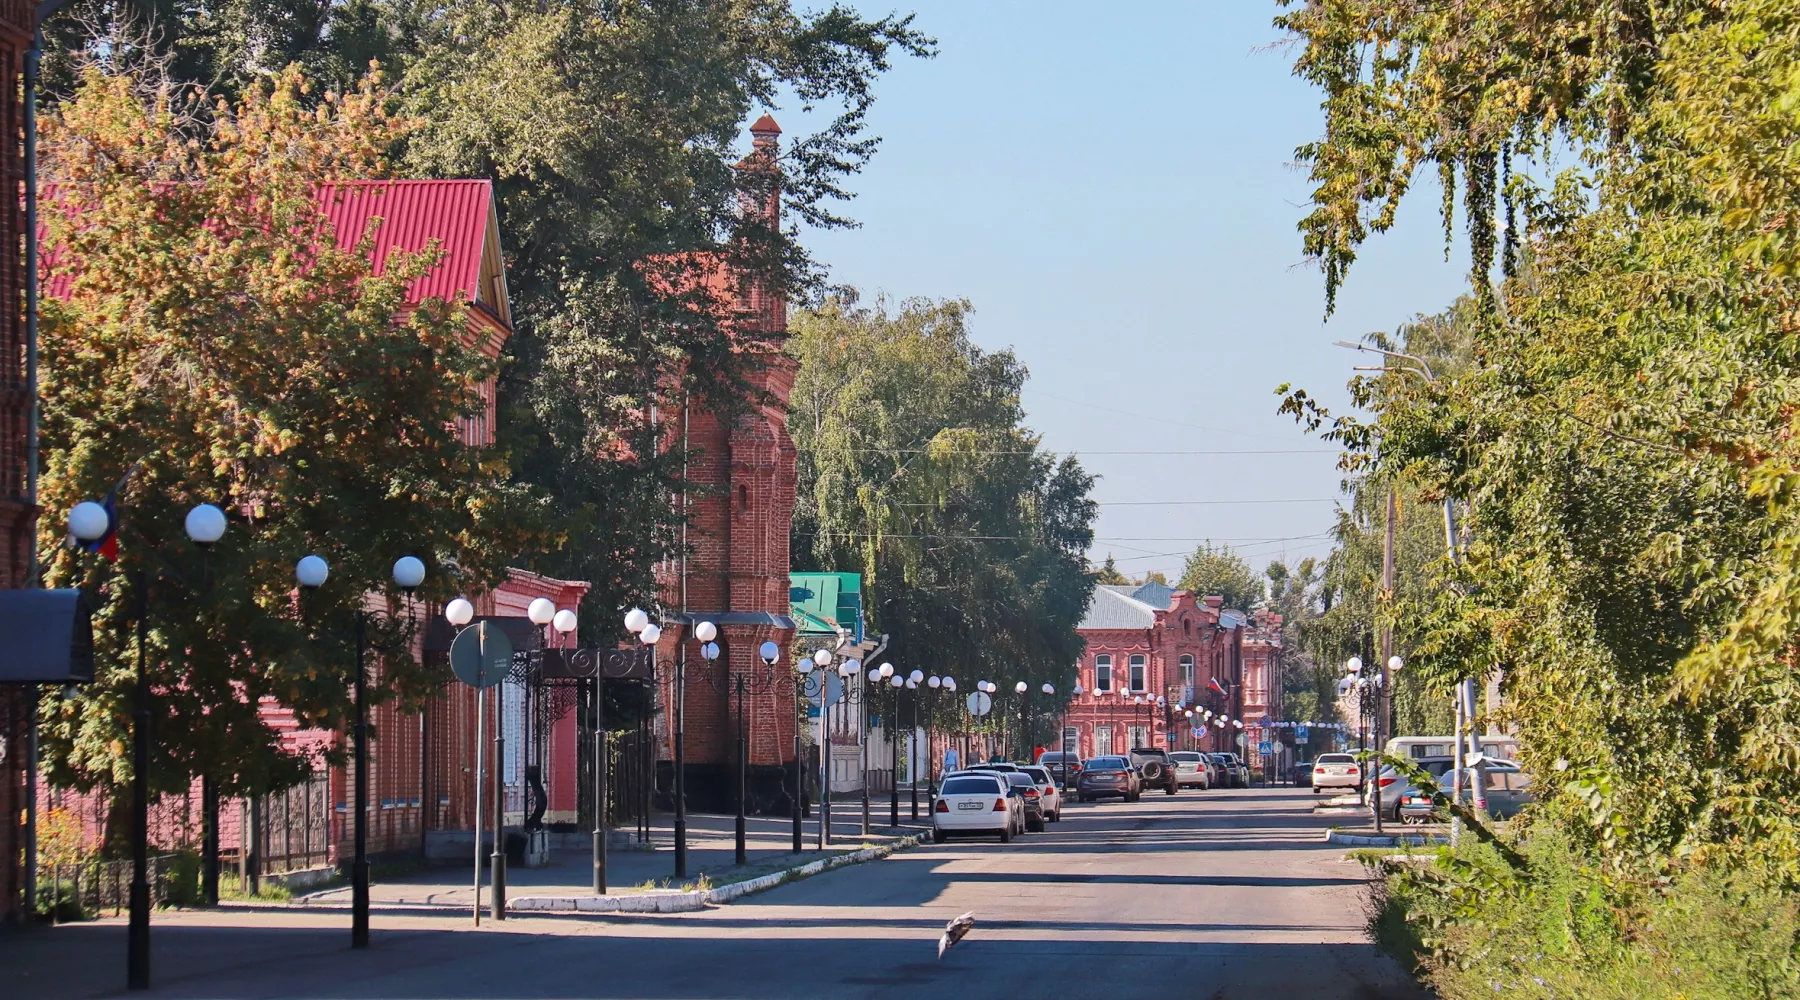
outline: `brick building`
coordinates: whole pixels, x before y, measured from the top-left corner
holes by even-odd
[[[372,253],[378,270],[394,249],[417,252],[436,240],[444,254],[437,267],[407,288],[409,305],[434,297],[466,305],[468,343],[497,358],[511,334],[511,319],[492,184],[482,179],[342,183],[319,190],[320,207],[332,224],[341,247],[353,246],[371,219],[381,218]],[[475,797],[473,760],[477,723],[474,691],[448,679],[442,694],[417,713],[390,702],[371,709],[368,845],[373,855],[422,851],[427,829],[471,828]],[[301,728],[290,710],[271,698],[258,705],[261,720],[280,734],[285,751],[320,762],[312,782],[256,802],[231,799],[220,802],[220,849],[228,857],[243,857],[246,826],[260,831],[250,850],[272,871],[334,865],[351,853],[353,784],[345,767],[324,767],[321,754],[347,739],[343,733]],[[560,607],[577,608],[588,585],[515,570],[490,594],[470,594],[478,615],[495,617],[528,641],[530,629],[524,610],[535,597],[547,597]],[[187,796],[167,796],[153,804],[152,841],[159,846],[199,843],[203,811],[201,783],[196,777]],[[490,697],[484,719],[490,733],[507,724],[511,799],[523,803],[521,698],[515,692],[503,712]],[[67,809],[97,844],[103,832],[106,804],[97,796],[43,788],[39,800],[44,807]],[[439,608],[420,603],[410,609],[419,623],[410,654],[443,660],[448,641]],[[493,444],[496,396],[492,381],[480,387],[484,411],[461,421],[461,438],[472,446]],[[549,726],[546,743],[559,749],[574,741],[572,713]],[[380,689],[380,656],[368,658],[369,686]],[[573,782],[560,798],[573,811]],[[45,291],[55,295],[62,285],[51,281]]]
[[[26,327],[24,310],[23,205],[24,182],[22,77],[24,56],[32,38],[35,4],[20,0],[0,1],[0,65],[4,66],[6,85],[0,92],[0,172],[8,196],[0,200],[0,233],[5,239],[0,254],[0,588],[28,587],[37,512],[29,491],[27,460],[28,430],[32,400],[26,372]],[[26,686],[0,684],[0,924],[19,918],[23,905],[28,761],[34,691]]]
[[[1284,649],[1282,637],[1283,617],[1267,610],[1253,613],[1244,631],[1242,715],[1245,721],[1248,749],[1252,754],[1262,740],[1279,743],[1280,728],[1262,726],[1262,720],[1281,721],[1283,708]]]
[[[1176,706],[1200,706],[1235,717],[1242,715],[1245,621],[1243,613],[1223,609],[1219,596],[1197,598],[1192,593],[1152,582],[1143,585],[1098,585],[1078,630],[1087,644],[1076,674],[1083,693],[1070,699],[1064,723],[1083,757],[1123,752],[1134,746],[1190,747],[1227,749],[1232,737],[1214,729],[1199,743],[1182,725],[1184,717]],[[1163,709],[1154,704],[1158,697],[1165,699]]]
[[[658,600],[666,619],[657,652],[660,705],[673,707],[676,699],[675,671],[685,668],[684,738],[688,804],[699,811],[728,811],[734,806],[737,711],[726,677],[752,677],[745,700],[751,810],[786,812],[791,799],[794,736],[798,714],[788,658],[797,631],[790,613],[789,538],[796,497],[796,451],[787,430],[787,402],[795,376],[795,363],[782,351],[787,329],[786,302],[761,282],[711,258],[688,259],[715,319],[731,328],[755,403],[732,416],[685,397],[664,423],[664,446],[681,450],[690,487],[677,501],[687,516],[686,555],[658,567]],[[781,131],[772,117],[765,114],[751,126],[753,149],[739,170],[772,170]],[[705,619],[718,625],[721,656],[708,681],[692,625]],[[760,198],[743,205],[774,229],[780,227],[780,190],[771,184]],[[672,710],[666,707],[659,727],[664,793],[669,793],[673,762]],[[784,653],[770,685],[757,647],[773,640]]]

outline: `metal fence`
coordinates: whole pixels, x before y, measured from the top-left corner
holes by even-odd
[[[37,875],[37,906],[54,921],[82,919],[100,915],[118,915],[129,908],[133,863],[127,860],[91,860],[71,863],[39,864]],[[152,906],[161,906],[169,902],[179,856],[173,853],[150,855],[147,864]]]
[[[643,722],[628,730],[620,731],[616,720],[609,720],[607,788],[608,795],[607,812],[608,826],[613,829],[634,829],[641,840],[648,840],[648,821],[655,781],[655,741],[653,731]],[[577,825],[582,829],[592,828],[594,813],[594,763],[596,744],[594,737],[594,686],[589,681],[584,683],[578,718],[577,767]],[[648,692],[627,694],[637,701],[640,711],[646,710]]]
[[[247,875],[255,877],[327,866],[330,859],[331,801],[329,771],[317,771],[306,782],[280,792],[256,797],[245,804],[245,828],[253,832],[247,861],[239,860]]]

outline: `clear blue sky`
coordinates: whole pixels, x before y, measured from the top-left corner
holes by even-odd
[[[1356,264],[1333,319],[1324,322],[1321,276],[1303,260],[1297,230],[1310,191],[1292,151],[1322,131],[1318,94],[1289,73],[1291,58],[1270,22],[1276,8],[1259,0],[1110,4],[981,0],[917,0],[917,26],[941,43],[937,59],[902,62],[881,82],[870,125],[884,144],[869,169],[851,183],[859,195],[847,210],[863,227],[806,237],[836,281],[887,296],[967,297],[974,303],[973,334],[983,348],[1012,348],[1032,372],[1024,400],[1049,449],[1076,453],[1100,479],[1095,563],[1111,552],[1130,575],[1161,569],[1173,580],[1198,539],[1227,540],[1259,568],[1272,558],[1325,554],[1332,502],[1274,503],[1339,496],[1335,455],[1276,412],[1275,387],[1289,381],[1338,406],[1356,354],[1330,345],[1445,307],[1463,286],[1464,252],[1445,263],[1434,186],[1422,185],[1402,211],[1398,231],[1376,239]],[[1108,455],[1106,451],[1306,450],[1296,454]],[[896,8],[862,1],[868,15]]]

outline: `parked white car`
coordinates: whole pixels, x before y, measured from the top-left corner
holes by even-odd
[[[951,836],[997,835],[1002,843],[1007,843],[1026,829],[1022,797],[1012,792],[1005,776],[995,772],[951,772],[943,778],[933,809],[933,842],[942,844]]]
[[[1046,767],[1035,765],[1021,767],[1020,770],[1032,778],[1036,784],[1040,795],[1040,807],[1046,822],[1054,822],[1060,820],[1062,801],[1062,791]]]
[[[1211,770],[1207,765],[1206,758],[1198,751],[1171,751],[1169,756],[1176,769],[1178,781],[1181,787],[1197,787],[1203,789],[1211,789]]]
[[[1353,755],[1346,753],[1324,753],[1315,758],[1312,776],[1312,787],[1315,795],[1323,788],[1358,788],[1362,783],[1361,767]]]

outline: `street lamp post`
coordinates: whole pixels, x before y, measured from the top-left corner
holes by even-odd
[[[364,662],[368,644],[367,625],[371,612],[359,607],[354,620],[355,663],[354,674],[354,772],[352,892],[352,948],[367,948],[369,941],[369,868],[367,858],[367,824],[368,740],[365,697],[366,674]],[[325,583],[330,573],[326,560],[316,554],[303,557],[295,566],[296,581],[305,593],[312,593]],[[392,567],[391,578],[408,596],[422,583],[426,572],[423,562],[409,554],[397,560]],[[410,639],[414,619],[408,611],[402,643]]]
[[[907,681],[907,677],[894,674],[887,679],[891,689],[890,700],[891,714],[885,726],[888,740],[890,771],[890,828],[898,828],[899,816],[897,737],[900,693]]]
[[[1062,761],[1065,792],[1073,791],[1075,784],[1071,757],[1080,755],[1071,746],[1071,736],[1068,731],[1069,727],[1065,718],[1064,730],[1061,741],[1063,756]],[[1078,701],[1086,691],[1078,679],[1072,690],[1074,700]]]
[[[916,762],[919,756],[918,747],[920,694],[919,689],[927,677],[922,670],[915,669],[907,677],[905,687],[910,694],[909,704],[912,710],[907,738],[908,756],[908,774],[911,805],[911,818],[916,821],[919,817],[919,807],[916,768]]]
[[[862,701],[866,692],[862,684],[862,661],[852,655],[837,666],[837,679],[839,683],[839,700],[843,711],[838,713],[843,725],[850,725],[850,705],[857,707],[857,744],[862,752],[862,833],[867,837],[869,832],[869,757],[866,725],[862,725]],[[878,676],[881,671],[868,671]]]
[[[1029,753],[1030,739],[1028,714],[1029,708],[1028,704],[1029,684],[1022,680],[1015,683],[1014,688],[1019,700],[1019,728],[1018,733],[1019,749],[1024,750],[1024,754],[1014,753],[1017,759],[1024,760]]]
[[[815,661],[809,657],[797,657],[795,665],[796,674],[794,678],[796,711],[794,745],[795,759],[794,791],[791,810],[792,828],[792,852],[797,853],[803,852],[803,814],[804,778],[802,729],[806,717],[805,704],[810,697],[816,679],[823,714],[824,673],[814,674]],[[772,641],[764,641],[759,648],[759,655],[772,671],[779,657],[780,647]]]
[[[685,642],[678,654],[674,682],[674,701],[673,776],[675,809],[674,832],[674,870],[676,878],[685,878],[687,856],[684,749],[684,708]],[[652,663],[652,683],[654,683],[654,649],[661,637],[661,627],[650,621],[647,612],[634,607],[625,616],[626,629],[635,634],[642,645],[651,649]]]
[[[148,792],[150,697],[146,663],[146,647],[149,577],[142,569],[131,572],[135,603],[136,655],[133,715],[133,778],[132,782],[133,874],[129,890],[127,977],[129,989],[149,989],[150,957],[150,892],[148,872]],[[69,511],[68,524],[71,535],[83,544],[97,543],[117,527],[114,514],[97,502],[84,501]],[[223,536],[226,528],[225,514],[212,504],[199,504],[190,510],[183,525],[190,540],[204,551]],[[35,873],[27,873],[27,878],[35,880]]]

